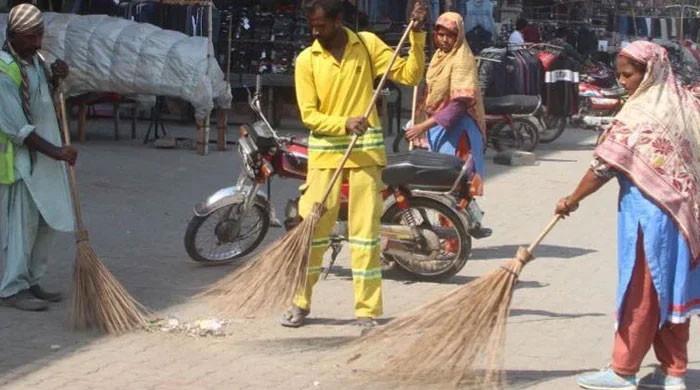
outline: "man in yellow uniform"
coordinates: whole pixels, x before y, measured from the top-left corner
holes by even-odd
[[[303,123],[310,129],[307,187],[299,202],[299,214],[304,217],[310,213],[313,204],[320,201],[354,134],[361,135],[342,172],[350,187],[348,224],[356,315],[358,326],[371,327],[377,323],[373,320],[382,314],[382,302],[379,234],[382,209],[382,191],[381,171],[386,162],[383,136],[377,112],[374,108],[368,118],[362,117],[373,96],[373,80],[388,71],[389,78],[401,84],[417,85],[423,77],[425,62],[425,33],[421,31],[427,11],[421,1],[417,1],[411,17],[419,22],[409,36],[411,47],[407,58],[398,58],[391,69],[387,69],[394,51],[371,32],[356,33],[342,25],[342,2],[338,0],[312,0],[306,2],[305,10],[315,41],[296,58],[295,81],[296,94]],[[282,326],[300,327],[309,313],[313,286],[319,278],[323,256],[329,244],[329,235],[336,221],[339,207],[341,181],[337,181],[326,204],[327,210],[317,226],[313,239],[306,286],[296,297],[292,306],[282,317]]]

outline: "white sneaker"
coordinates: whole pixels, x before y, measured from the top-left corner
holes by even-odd
[[[639,384],[639,389],[651,389],[674,390],[686,390],[685,379],[684,377],[671,376],[666,374],[658,367],[657,367],[654,372],[647,375],[640,379]]]

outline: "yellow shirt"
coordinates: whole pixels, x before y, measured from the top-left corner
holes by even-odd
[[[337,168],[351,139],[346,133],[345,124],[348,117],[358,117],[363,115],[373,96],[373,70],[376,77],[385,73],[394,51],[375,35],[368,32],[361,32],[357,34],[346,28],[348,41],[341,61],[337,61],[333,55],[322,47],[317,41],[300,53],[296,60],[295,69],[295,83],[296,95],[303,123],[310,129],[309,146],[309,168]],[[383,135],[377,111],[373,108],[368,119],[371,128],[359,139],[345,167],[382,166],[386,164]],[[409,37],[411,47],[407,58],[398,57],[389,74],[390,79],[401,84],[416,85],[421,81],[424,72],[425,60],[424,48],[425,44],[425,33],[411,31]],[[368,53],[373,65],[373,69],[368,60]]]

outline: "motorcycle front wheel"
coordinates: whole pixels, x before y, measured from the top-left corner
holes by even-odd
[[[220,207],[206,216],[193,216],[188,225],[184,240],[186,251],[192,259],[203,264],[212,265],[228,264],[252,252],[262,241],[268,230],[270,222],[268,209],[260,202],[255,202],[245,213],[241,214],[242,204],[236,204]]]
[[[388,208],[382,218],[382,223],[409,225],[414,225],[420,228],[439,232],[441,250],[437,258],[429,260],[419,260],[413,257],[383,254],[387,259],[396,263],[401,269],[417,279],[427,281],[442,281],[450,278],[459,272],[467,263],[471,250],[471,239],[460,217],[453,209],[438,201],[430,198],[411,198],[409,208],[401,208],[397,203]]]

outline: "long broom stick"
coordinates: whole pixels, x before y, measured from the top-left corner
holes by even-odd
[[[480,388],[502,387],[504,379],[501,370],[506,325],[514,288],[524,265],[533,259],[532,252],[562,217],[557,214],[528,248],[520,247],[515,257],[496,270],[416,309],[374,330],[352,345],[351,351],[357,352],[350,360],[360,362],[366,360],[371,363],[370,370],[374,371],[377,357],[386,361],[386,366],[391,368],[391,378],[408,381],[451,382],[456,385],[474,385]]]
[[[83,221],[75,170],[73,166],[67,164],[69,184],[75,217],[76,256],[73,277],[74,281],[72,321],[75,328],[82,329],[94,327],[106,333],[115,334],[123,333],[135,328],[146,324],[147,310],[130,295],[104,265],[94,251],[89,242],[88,233]],[[60,124],[66,145],[70,145],[70,136],[63,92],[59,86],[56,99],[59,107]]]
[[[294,296],[306,283],[308,260],[313,235],[318,222],[325,211],[325,204],[349,157],[360,136],[355,133],[320,202],[313,205],[310,214],[298,225],[276,242],[269,245],[245,265],[236,270],[202,294],[215,298],[213,304],[218,307],[226,314],[243,316],[280,309],[291,302]],[[400,40],[373,96],[364,113],[364,118],[368,118],[374,108],[377,99],[399,54],[400,51],[416,21],[412,20],[406,28]]]
[[[417,100],[419,88],[419,86],[417,85],[413,87],[413,91],[411,111],[411,126],[415,126],[417,105]],[[409,151],[412,151],[414,148],[414,144],[412,140],[410,140],[409,143]]]

